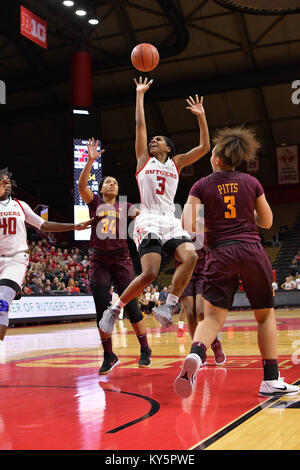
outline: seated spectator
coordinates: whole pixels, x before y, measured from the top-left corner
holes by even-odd
[[[288,276],[285,281],[281,286],[282,289],[285,290],[295,290],[296,288],[296,282],[294,281],[292,276]]]
[[[33,293],[38,294],[42,294],[44,292],[42,279],[40,278],[34,277],[36,278],[33,278],[31,286],[30,286],[33,292]]]
[[[68,280],[67,291],[69,287],[71,290],[72,295],[74,293],[80,293],[80,291],[79,287],[75,285],[75,282],[73,278],[71,278]]]
[[[29,295],[33,293],[32,289],[27,285],[24,285],[22,291],[24,295]]]
[[[272,289],[275,291],[279,290],[278,289],[278,285],[277,282],[273,281],[272,285]]]
[[[162,304],[166,303],[166,301],[168,294],[168,288],[166,287],[164,287],[162,291],[161,291],[159,295],[159,299],[161,303]]]
[[[299,290],[300,290],[300,274],[297,274],[296,279],[295,277],[296,289]]]

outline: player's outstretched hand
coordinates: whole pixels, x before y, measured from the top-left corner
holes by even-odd
[[[205,114],[205,111],[203,105],[203,95],[199,101],[199,98],[197,94],[195,96],[195,99],[191,96],[187,99],[186,100],[189,106],[185,109],[191,110],[190,111],[197,116],[200,116]]]
[[[90,227],[92,222],[95,219],[93,218],[92,218],[87,221],[77,224],[75,224],[74,229],[78,231],[80,230],[84,230]]]
[[[138,82],[135,77],[134,80],[134,81],[136,85],[136,91],[139,93],[145,93],[150,87],[153,82],[153,79],[151,79],[148,83],[148,79],[147,77],[143,79],[141,75]]]
[[[100,150],[100,152],[99,153],[97,149],[99,145],[99,140],[98,140],[95,142],[94,138],[91,139],[89,139],[89,144],[87,145],[88,151],[88,159],[94,161],[96,161],[99,156],[106,150],[104,149]]]

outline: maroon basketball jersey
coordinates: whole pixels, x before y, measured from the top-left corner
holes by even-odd
[[[129,253],[127,241],[127,220],[130,208],[132,204],[125,201],[116,201],[114,205],[106,204],[99,195],[94,195],[93,200],[88,205],[90,218],[94,218],[91,225],[91,232],[90,247],[105,252],[123,250],[129,257]]]
[[[219,171],[209,175],[196,182],[191,189],[189,194],[200,199],[201,203],[204,204],[204,212],[205,224],[207,232],[207,245],[210,246],[215,243],[227,240],[238,240],[248,242],[258,242],[260,239],[255,221],[254,213],[256,198],[264,193],[262,186],[257,179],[250,175],[236,171]]]

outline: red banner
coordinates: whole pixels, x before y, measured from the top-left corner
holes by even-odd
[[[20,8],[20,33],[37,44],[47,50],[47,23],[42,19],[36,15],[26,8],[21,5]]]
[[[295,184],[299,183],[298,153],[298,145],[293,146],[277,147],[276,150],[277,161],[278,175],[278,184]]]

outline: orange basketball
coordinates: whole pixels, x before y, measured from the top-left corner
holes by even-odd
[[[131,61],[133,66],[138,70],[143,72],[147,72],[151,71],[155,69],[159,62],[159,55],[158,51],[154,45],[147,43],[141,43],[136,46],[132,51],[131,56]]]

